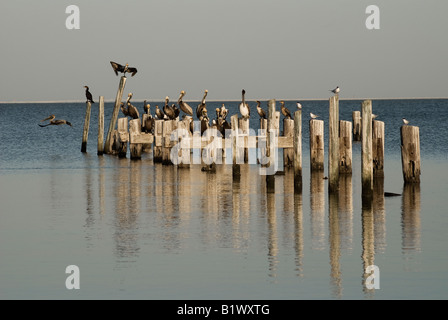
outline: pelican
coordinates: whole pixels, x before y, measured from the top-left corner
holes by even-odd
[[[55,121],[55,115],[50,115],[50,116],[40,121],[42,122],[47,120],[51,120],[50,121],[49,123],[45,125],[39,124],[40,127],[45,127],[51,125],[61,125],[66,124],[70,126],[72,126],[73,125],[69,122],[65,120],[61,119],[56,119]]]
[[[334,93],[334,94],[338,94],[340,92],[340,88],[338,86],[334,89],[332,90],[328,90],[330,91]]]
[[[312,113],[310,113],[310,117],[313,119],[316,119],[318,116],[319,118],[319,116]]]
[[[281,105],[281,111],[284,116],[290,119],[291,119],[291,114],[289,110],[285,107],[285,103],[284,101],[280,101]]]
[[[302,108],[302,106],[300,102],[296,102],[297,108],[299,110],[303,109]]]
[[[123,115],[127,117],[128,115],[129,117],[128,109],[124,107],[124,103],[122,101],[120,107],[123,114]]]
[[[205,90],[204,93],[201,103],[197,106],[196,110],[196,114],[198,119],[201,120],[202,110],[206,108],[206,104],[205,100],[208,93],[208,90]]]
[[[163,120],[164,118],[164,114],[162,110],[158,108],[160,107],[157,104],[156,107],[155,113],[157,117],[159,120]]]
[[[227,110],[225,106],[223,103],[220,111],[220,114],[222,119],[226,119],[228,112],[228,108]]]
[[[174,111],[175,119],[179,116],[181,110],[174,104],[172,104],[171,107]]]
[[[410,124],[409,123],[409,121],[407,119],[403,118],[402,119],[403,123],[406,125]]]
[[[124,73],[123,74],[124,77],[126,73],[131,73],[131,77],[132,77],[137,73],[137,69],[133,67],[129,67],[128,63],[124,64],[126,65],[124,66],[112,61],[110,61],[110,62],[115,73],[118,77],[118,72]]]
[[[175,115],[175,111],[172,106],[169,106],[168,101],[169,103],[169,98],[167,95],[165,99],[165,104],[163,108],[163,112],[167,115],[170,120],[172,120],[176,118]]]
[[[257,103],[257,111],[260,117],[261,118],[266,119],[266,114],[264,110],[262,109],[260,105],[261,103],[260,101],[256,101]]]
[[[239,106],[239,109],[241,114],[244,119],[246,119],[250,117],[250,110],[249,106],[245,101],[245,91],[243,88],[242,93],[242,101]]]
[[[134,119],[139,119],[139,113],[136,107],[129,102],[127,104],[128,111],[128,115]]]
[[[86,103],[87,102],[89,102],[94,103],[92,95],[89,90],[89,87],[88,86],[84,86],[84,88],[86,88],[85,94],[87,99]]]
[[[150,105],[149,103],[148,105],[146,100],[144,100],[143,105],[144,113],[145,113],[149,115],[150,115]]]
[[[193,116],[193,112],[192,109],[187,103],[183,102],[183,100],[182,99],[185,94],[185,92],[183,89],[180,93],[178,100],[178,104],[181,110],[188,115]]]

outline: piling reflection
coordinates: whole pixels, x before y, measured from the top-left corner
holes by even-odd
[[[331,271],[330,274],[332,293],[335,298],[342,298],[342,281],[340,263],[340,229],[339,227],[340,225],[338,209],[339,205],[339,194],[331,192],[329,195],[329,250]]]
[[[374,226],[374,231],[375,253],[384,253],[386,249],[386,217],[385,208],[384,185],[384,177],[375,177],[373,183],[373,204]]]
[[[375,289],[368,289],[366,285],[367,278],[372,274],[366,272],[368,266],[374,265],[374,258],[375,254],[374,243],[374,227],[373,208],[372,197],[363,197],[362,204],[362,260],[363,264],[362,283],[362,287],[366,298],[373,298],[374,292]]]
[[[420,213],[421,209],[420,188],[420,184],[416,183],[404,184],[402,199],[402,215],[401,219],[402,231],[402,251],[404,259],[408,262],[413,258],[415,253],[421,251],[421,228]],[[410,266],[407,262],[405,266]]]
[[[303,268],[304,244],[303,237],[303,210],[302,193],[295,193],[294,196],[294,240],[295,262],[295,269],[297,277],[303,277],[304,273]]]
[[[339,197],[338,201],[339,219],[340,247],[341,251],[351,252],[353,248],[353,197],[352,178],[352,174],[341,174],[339,182],[339,189],[338,193]]]
[[[269,269],[268,276],[273,277],[277,277],[278,252],[278,241],[277,228],[276,205],[276,195],[273,193],[266,193],[267,203],[267,213],[268,233],[268,237],[267,241],[268,247],[268,259]]]
[[[311,171],[310,186],[310,203],[311,211],[310,213],[311,217],[310,221],[311,231],[311,246],[313,250],[323,250],[325,247],[325,206],[324,179],[324,175],[323,171]]]

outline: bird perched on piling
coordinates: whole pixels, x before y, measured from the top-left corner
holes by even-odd
[[[374,114],[373,114],[371,116],[373,121],[375,119],[379,116],[378,115]]]
[[[150,104],[145,103],[148,101],[144,100],[143,105],[143,107],[144,113],[150,115]]]
[[[126,115],[124,111],[123,113],[127,116],[129,116],[134,119],[138,119],[139,117],[139,113],[137,109],[134,105],[132,105],[130,101],[133,95],[132,93],[129,93],[128,96],[126,103],[127,108],[126,113],[127,113]],[[122,106],[122,112],[124,108]]]
[[[245,93],[246,93],[244,89],[242,91],[242,101],[239,106],[239,110],[244,120],[250,118],[250,110],[249,106],[245,101]]]
[[[284,116],[289,119],[291,119],[291,114],[289,110],[285,107],[285,103],[284,101],[280,101],[281,107],[281,111]]]
[[[300,102],[296,102],[297,109],[300,110],[302,109],[302,106]]]
[[[129,115],[128,110],[128,109],[124,107],[124,103],[122,102],[121,101],[120,107],[123,114],[123,115],[127,117]]]
[[[402,119],[403,123],[406,125],[410,124],[409,123],[409,121],[407,119],[403,118]]]
[[[167,95],[165,99],[165,104],[163,108],[163,111],[167,117],[171,120],[174,120],[176,118],[175,113],[175,111],[173,107],[168,104],[169,100],[169,98]]]
[[[56,119],[55,121],[55,115],[50,115],[50,116],[40,121],[41,122],[43,122],[47,120],[51,120],[50,121],[49,123],[45,125],[39,124],[40,127],[45,127],[51,125],[61,125],[65,124],[71,126],[73,125],[68,121],[63,119]]]
[[[112,61],[110,61],[110,62],[115,73],[118,77],[118,72],[123,73],[123,76],[127,76],[124,74],[129,73],[131,73],[131,77],[132,77],[137,73],[137,69],[134,67],[129,67],[128,63],[127,62],[124,66]]]
[[[338,86],[334,89],[332,90],[328,90],[330,91],[334,93],[334,94],[338,94],[340,92],[340,88]]]
[[[318,116],[319,118],[319,116],[312,113],[310,113],[310,117],[313,119],[316,119]]]
[[[178,104],[180,109],[185,113],[188,115],[193,116],[193,112],[191,107],[185,102],[182,100],[185,94],[185,92],[183,89],[180,93],[178,100]]]
[[[156,108],[155,113],[157,117],[159,120],[163,120],[164,118],[164,114],[162,110],[160,109],[158,105],[156,105]]]
[[[87,102],[91,102],[92,104],[94,103],[93,98],[88,86],[84,86],[84,88],[86,88],[85,94],[87,99],[86,103]]]
[[[223,120],[225,120],[228,114],[228,110],[229,111],[225,106],[223,103],[220,109],[220,115]]]
[[[257,111],[260,117],[260,118],[265,119],[266,119],[266,114],[264,110],[262,109],[260,105],[261,105],[261,102],[257,100],[256,103],[257,101]]]
[[[196,109],[196,114],[198,119],[201,120],[202,110],[205,109],[206,109],[206,99],[208,92],[208,90],[205,90],[204,93],[201,103],[199,104],[198,105]]]

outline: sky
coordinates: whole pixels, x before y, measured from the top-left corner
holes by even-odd
[[[417,98],[448,97],[448,43],[446,33],[448,29],[448,1],[436,0],[421,1],[413,0],[376,1],[352,0],[275,0],[201,0],[59,1],[1,0],[0,5],[0,51],[1,61],[0,102],[29,101],[85,101],[84,84],[89,86],[95,101],[101,95],[108,101],[114,101],[119,82],[110,65],[110,61],[137,67],[138,73],[133,77],[127,76],[125,92],[133,92],[133,100],[161,101],[167,95],[176,100],[181,90],[186,90],[185,101],[201,100],[204,89],[208,90],[208,100],[241,100],[241,90],[246,89],[246,100],[265,99],[329,99],[333,87],[340,86],[340,99]],[[65,11],[70,4],[79,7],[79,29],[66,29],[66,21],[70,14]],[[379,29],[369,30],[365,24],[370,15],[365,10],[371,4],[379,8]]]

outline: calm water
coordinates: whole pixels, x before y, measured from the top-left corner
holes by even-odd
[[[292,173],[287,170],[284,176],[276,176],[276,194],[265,193],[265,178],[259,175],[257,165],[243,165],[240,183],[232,183],[231,166],[219,165],[216,174],[201,172],[199,164],[188,169],[153,164],[152,153],[144,154],[140,162],[106,155],[97,157],[97,104],[93,105],[87,154],[80,153],[85,104],[0,104],[0,136],[2,151],[0,158],[0,299],[332,299],[448,299],[447,203],[448,159],[448,100],[373,100],[373,112],[385,123],[386,139],[385,181],[379,185],[372,208],[362,207],[360,187],[360,143],[353,144],[354,173],[350,178],[342,179],[339,196],[329,196],[323,175],[310,175],[308,113],[313,112],[328,120],[328,101],[303,101],[303,193],[294,195]],[[403,116],[420,128],[422,179],[419,187],[404,188],[401,171],[399,127]],[[368,290],[364,284],[364,268],[372,263],[380,268],[380,289]],[[76,264],[80,270],[80,290],[67,290],[65,267]],[[37,123],[50,114],[71,121],[74,127],[65,126],[40,128]],[[361,101],[341,101],[340,119],[351,120],[351,111],[360,110]],[[254,101],[249,101],[252,108],[252,128],[259,128]],[[403,193],[402,197],[386,198],[379,196],[383,191]],[[107,102],[105,125],[107,131],[113,105]],[[233,115],[239,102],[224,102]],[[208,102],[209,111],[219,107],[223,102]],[[294,111],[295,101],[290,101],[285,105]],[[326,153],[328,126],[326,121],[325,125]],[[143,103],[135,103],[141,113]]]

